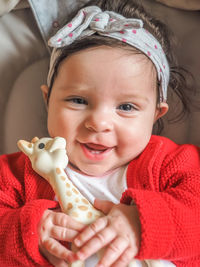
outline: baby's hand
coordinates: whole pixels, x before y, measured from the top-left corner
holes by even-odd
[[[64,241],[71,242],[74,238],[74,237],[86,226],[74,220],[67,215],[63,213],[56,210],[46,210],[43,214],[38,226],[39,243],[39,247],[40,251],[49,261],[53,265],[59,267],[67,267],[68,265],[66,261],[65,261],[70,254],[72,254],[71,250],[68,249],[58,241]]]
[[[106,247],[103,256],[99,262],[98,266],[117,266],[121,267],[125,266],[135,257],[138,252],[140,243],[140,224],[138,212],[136,206],[129,206],[122,204],[116,205],[112,203],[113,202],[96,200],[95,203],[95,207],[100,210],[107,215],[98,219],[93,223],[86,228],[75,238],[74,242],[76,246],[80,249],[75,256],[80,260],[84,260],[101,249],[101,248]],[[69,254],[69,259],[74,260],[73,256]]]

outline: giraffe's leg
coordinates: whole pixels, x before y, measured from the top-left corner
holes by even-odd
[[[127,266],[130,267],[163,267],[166,265],[163,265],[162,261],[158,260],[144,260],[142,261],[134,260]],[[140,264],[141,265],[136,265],[136,264]]]
[[[73,263],[68,266],[70,267],[85,267],[85,265],[83,261],[79,260],[75,262],[73,262]],[[77,249],[73,244],[72,242],[72,251],[75,252],[77,251]]]
[[[84,267],[85,266],[84,262],[81,261],[77,261],[69,265],[69,267]]]
[[[128,265],[127,267],[156,267],[158,266],[150,265],[149,266],[149,261],[142,261],[134,259],[133,259]],[[98,258],[99,259],[101,259],[102,255],[103,256],[105,248],[104,250],[104,248],[102,249],[101,250],[97,252]]]
[[[145,266],[152,267],[170,267],[175,266],[170,262],[162,260],[145,260],[145,261],[147,265]]]
[[[147,261],[142,261],[134,259],[128,264],[128,267],[149,267],[149,265],[145,262]]]

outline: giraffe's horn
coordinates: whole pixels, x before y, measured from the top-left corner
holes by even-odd
[[[31,141],[31,143],[35,143],[40,139],[38,137],[34,137]]]

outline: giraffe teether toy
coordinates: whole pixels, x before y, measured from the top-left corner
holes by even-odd
[[[65,139],[61,137],[49,138],[40,138],[34,137],[31,142],[20,140],[17,142],[19,149],[27,155],[31,161],[32,167],[37,173],[48,181],[52,187],[57,197],[63,212],[72,217],[76,220],[85,224],[89,224],[93,222],[103,214],[92,206],[92,205],[79,191],[73,184],[68,177],[64,169],[65,169],[68,163],[68,158],[66,152],[66,143]],[[158,261],[150,260],[141,261],[140,264],[136,260],[132,260],[128,267],[160,267],[164,266]],[[84,263],[81,261],[76,261],[69,266],[74,267],[84,267]]]
[[[68,163],[68,159],[65,148],[66,147],[66,143],[65,139],[60,137],[53,138],[43,138],[39,139],[36,137],[29,142],[22,140],[18,141],[18,146],[29,158],[32,164],[33,169],[41,176],[49,182],[53,189],[57,197],[61,207],[62,211],[75,219],[81,222],[86,224],[90,224],[103,214],[94,208],[90,203],[74,186],[67,176],[64,170]],[[71,264],[72,267],[80,267],[85,266],[80,260]]]

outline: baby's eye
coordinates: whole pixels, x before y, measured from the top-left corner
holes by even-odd
[[[137,110],[137,109],[133,104],[129,103],[126,103],[119,105],[118,109],[122,111],[128,112],[131,111]]]
[[[74,98],[70,98],[65,101],[80,105],[88,105],[87,101],[84,99],[80,97],[72,97]]]

